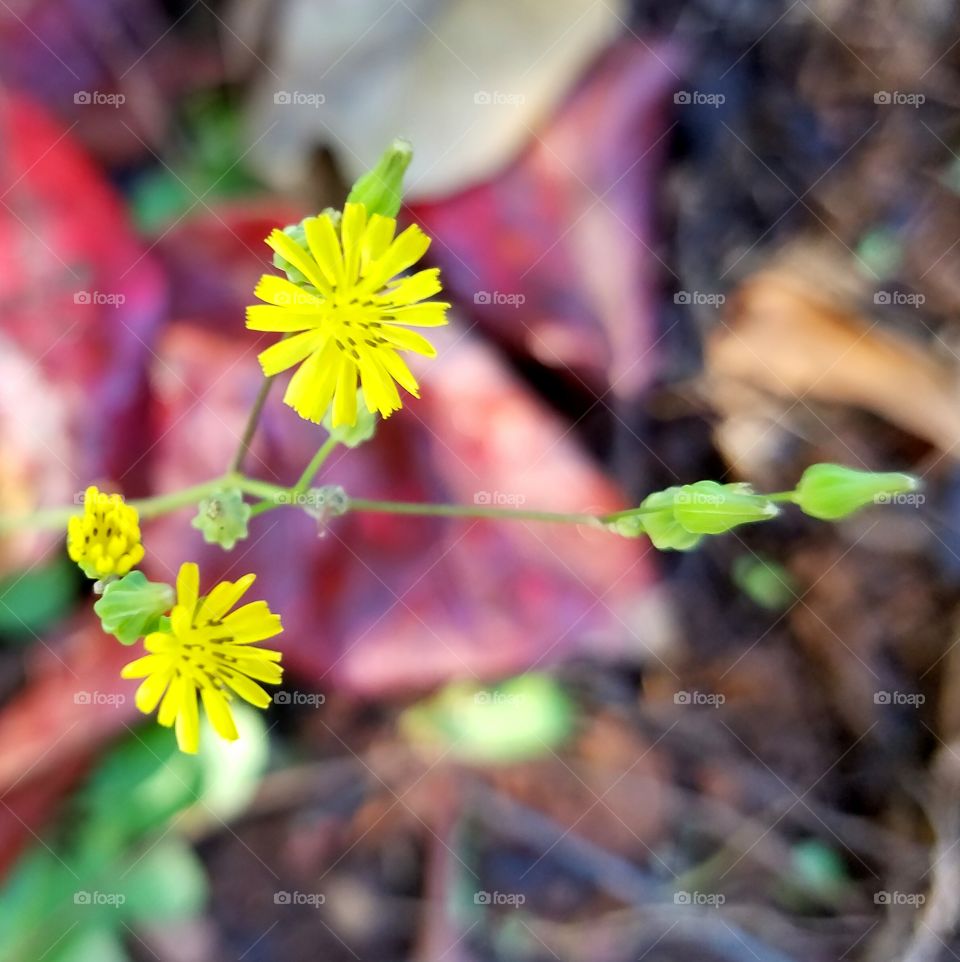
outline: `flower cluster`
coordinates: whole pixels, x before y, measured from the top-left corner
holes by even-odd
[[[94,579],[125,575],[142,560],[144,553],[141,538],[138,513],[135,508],[127,505],[119,494],[104,494],[96,486],[89,486],[83,495],[84,514],[68,519],[67,548],[70,559],[77,563],[87,576]]]

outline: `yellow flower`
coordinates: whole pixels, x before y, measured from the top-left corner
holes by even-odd
[[[144,678],[134,697],[138,708],[147,715],[159,706],[157,722],[168,727],[175,723],[178,745],[183,752],[196,753],[199,743],[198,691],[211,725],[223,739],[234,740],[238,737],[229,702],[237,695],[257,707],[266,708],[272,698],[256,681],[277,684],[282,679],[281,653],[253,645],[282,632],[281,620],[263,601],[251,602],[227,614],[256,579],[251,573],[234,582],[221,582],[207,596],[199,596],[199,567],[193,563],[183,563],[177,577],[177,601],[169,616],[169,626],[146,636],[143,646],[150,653],[126,665],[120,674],[125,678]]]
[[[84,514],[69,518],[67,548],[70,559],[77,563],[88,577],[97,579],[112,576],[124,576],[143,559],[144,553],[136,509],[124,503],[121,495],[101,493],[94,485],[86,489],[84,497]]]
[[[265,242],[308,280],[310,287],[302,287],[278,276],[263,275],[254,294],[267,303],[247,308],[247,328],[290,335],[260,353],[259,359],[266,377],[299,364],[283,399],[304,418],[319,423],[333,402],[333,427],[356,424],[358,379],[367,409],[386,417],[403,406],[396,384],[419,398],[419,385],[398,351],[410,351],[433,358],[437,351],[423,336],[407,328],[443,326],[449,303],[426,300],[441,290],[438,269],[426,269],[400,279],[396,276],[422,258],[431,240],[415,225],[395,237],[396,220],[375,213],[369,219],[364,204],[346,203],[339,229],[327,213],[302,222],[309,252],[280,230],[274,230]]]

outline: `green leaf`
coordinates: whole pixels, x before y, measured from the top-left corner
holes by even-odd
[[[127,953],[118,931],[108,924],[101,924],[94,926],[85,926],[81,924],[69,934],[63,942],[57,945],[53,953],[44,957],[44,962],[89,962],[130,962],[130,957]]]
[[[114,635],[121,643],[128,646],[158,628],[160,617],[174,606],[175,596],[173,588],[167,584],[150,582],[141,571],[132,571],[120,579],[107,584],[100,599],[93,606],[101,621],[101,626],[106,633]]]

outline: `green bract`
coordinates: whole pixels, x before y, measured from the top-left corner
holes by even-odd
[[[223,490],[200,502],[197,515],[191,520],[191,525],[202,533],[206,543],[219,545],[226,550],[232,549],[238,540],[246,539],[248,532],[247,526],[251,513],[251,507],[243,499],[240,489],[232,488]]]
[[[810,466],[804,473],[793,495],[793,501],[808,515],[823,520],[835,520],[847,517],[867,505],[889,503],[917,491],[921,485],[919,479],[909,474],[892,472],[882,473],[861,471],[830,463],[824,463]]]
[[[161,617],[172,608],[175,598],[174,589],[168,584],[150,582],[141,571],[132,571],[121,579],[107,584],[100,599],[93,606],[100,619],[103,630],[113,635],[124,645],[132,645],[140,638],[158,629]]]
[[[777,506],[766,497],[754,493],[749,485],[740,483],[724,484],[706,480],[678,488],[674,497],[674,512],[676,519],[686,531],[698,534],[720,534],[742,524],[767,520],[779,514]]]
[[[356,182],[347,198],[348,202],[363,203],[369,213],[395,218],[400,208],[402,200],[402,183],[405,172],[412,158],[413,152],[411,144],[403,139],[395,139],[391,145],[383,154],[374,169],[363,175]]]
[[[368,411],[362,394],[358,392],[357,414],[356,423],[352,425],[341,425],[334,427],[332,421],[332,408],[324,417],[322,423],[332,438],[342,445],[353,448],[371,439],[375,434],[378,418],[377,413]]]

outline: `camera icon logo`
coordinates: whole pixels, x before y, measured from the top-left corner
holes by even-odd
[[[287,705],[291,704],[291,694],[286,691],[277,691],[274,695],[273,700],[276,705]]]
[[[679,691],[674,694],[673,699],[674,703],[678,705],[687,705],[691,703],[691,696],[689,692],[685,691]]]
[[[477,91],[474,95],[474,103],[477,105],[490,105],[492,102],[492,97],[489,91]]]
[[[478,905],[487,905],[491,904],[492,900],[490,893],[485,891],[480,891],[475,893],[474,894],[474,903]]]
[[[88,91],[78,91],[74,93],[74,103],[78,105],[87,105],[92,103],[92,94]]]
[[[492,502],[492,496],[490,492],[486,491],[479,491],[474,494],[474,505],[490,505]]]
[[[491,303],[491,294],[486,291],[479,291],[474,294],[474,303],[478,305],[487,305]]]
[[[274,93],[274,105],[288,105],[292,103],[292,94],[287,91],[278,91]]]
[[[74,704],[79,705],[90,705],[92,700],[90,692],[86,691],[81,691],[74,694]]]
[[[90,905],[92,901],[91,894],[86,891],[79,891],[74,893],[73,900],[74,904],[79,905]]]
[[[889,105],[892,101],[892,97],[890,93],[886,91],[877,91],[874,96],[874,103],[878,105]]]
[[[73,299],[75,304],[80,305],[89,305],[92,301],[90,293],[86,291],[75,292]]]
[[[890,692],[886,691],[879,691],[874,693],[874,697],[873,700],[876,705],[890,705],[892,700]]]
[[[279,891],[274,893],[274,897],[273,898],[274,904],[281,905],[289,905],[292,901],[291,893],[287,891]]]
[[[692,97],[689,91],[679,91],[674,94],[674,103],[680,105],[690,104],[692,101]]]

